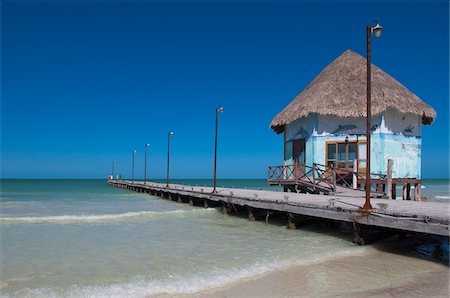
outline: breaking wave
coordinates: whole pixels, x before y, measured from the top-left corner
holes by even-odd
[[[202,213],[214,211],[216,210],[212,208],[206,209],[194,208],[196,209],[184,210],[158,211],[146,211],[130,212],[115,214],[97,214],[89,215],[85,214],[75,215],[63,215],[47,216],[35,217],[31,216],[23,217],[0,217],[0,224],[18,224],[41,223],[69,224],[78,223],[86,223],[107,222],[122,221],[130,219],[152,219],[161,218],[169,216],[184,216],[193,213]]]
[[[143,276],[135,276],[126,281],[116,283],[85,286],[79,285],[73,285],[66,288],[38,288],[32,289],[28,288],[15,292],[13,296],[22,297],[105,297],[144,297],[164,295],[183,295],[196,293],[226,286],[232,283],[254,278],[266,273],[294,266],[308,265],[318,263],[323,263],[335,259],[348,256],[363,255],[371,249],[363,248],[354,248],[330,253],[305,260],[282,260],[269,263],[259,263],[251,265],[246,268],[237,268],[225,270],[216,269],[206,273],[198,274],[191,276],[172,275],[168,278],[154,279],[149,279]]]

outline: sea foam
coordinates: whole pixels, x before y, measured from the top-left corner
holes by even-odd
[[[184,216],[193,213],[202,213],[216,211],[214,208],[205,209],[195,208],[196,209],[161,211],[146,211],[130,212],[115,214],[95,214],[91,215],[87,214],[71,215],[42,216],[38,217],[29,216],[25,217],[0,217],[0,224],[28,224],[33,223],[62,224],[85,223],[107,222],[122,221],[130,219],[153,219],[171,216]]]
[[[348,256],[362,255],[369,252],[372,248],[358,247],[354,247],[350,249],[334,252],[308,259],[302,259],[277,261],[263,264],[259,263],[251,265],[245,268],[239,268],[224,270],[216,269],[209,272],[192,276],[171,276],[165,279],[148,279],[143,276],[135,276],[124,282],[89,286],[73,285],[66,288],[46,288],[24,289],[14,293],[14,296],[27,297],[133,297],[145,297],[159,295],[191,294],[209,290],[226,286],[232,283],[257,277],[269,272],[278,270],[294,266],[307,265],[326,262],[335,259]]]

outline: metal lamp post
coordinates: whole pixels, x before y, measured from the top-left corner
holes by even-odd
[[[367,102],[367,107],[366,114],[367,112],[366,123],[366,178],[365,201],[365,205],[359,209],[365,211],[373,209],[370,202],[371,181],[370,172],[371,174],[370,165],[371,139],[371,42],[372,34],[374,34],[376,38],[381,37],[382,27],[377,21],[373,21],[371,25],[367,25],[366,29],[367,51]]]
[[[218,117],[219,113],[223,113],[224,112],[224,108],[221,106],[220,106],[216,108],[216,113],[215,132],[215,138],[214,165],[214,169],[213,188],[213,193],[215,193],[217,192],[216,187],[216,175],[217,157],[217,149],[218,131]]]
[[[135,157],[136,151],[134,148],[132,156],[132,184],[134,184],[134,173]]]
[[[145,146],[145,153],[144,170],[144,184],[146,184],[147,178],[147,161],[148,149],[150,144],[147,143]]]
[[[166,183],[166,187],[170,186],[169,185],[169,181],[170,167],[170,139],[174,134],[173,130],[168,133],[168,146],[167,163],[167,172]]]

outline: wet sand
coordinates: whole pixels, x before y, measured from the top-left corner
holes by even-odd
[[[387,245],[388,249],[382,245],[378,248],[374,247],[365,253],[352,256],[347,256],[321,262],[291,267],[266,273],[249,279],[245,279],[219,288],[192,294],[178,295],[177,297],[293,297],[450,297],[449,283],[450,271],[448,265],[423,259],[403,246],[405,245],[395,241]],[[399,244],[399,247],[394,247],[395,243]]]

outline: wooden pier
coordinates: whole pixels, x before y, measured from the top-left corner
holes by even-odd
[[[357,209],[364,204],[364,197],[337,195],[322,195],[302,193],[246,189],[226,188],[217,188],[217,192],[213,193],[213,187],[194,186],[171,184],[167,187],[162,183],[120,180],[108,180],[109,185],[134,191],[162,197],[174,201],[202,207],[222,207],[225,214],[239,210],[247,211],[250,220],[254,220],[258,215],[268,221],[272,213],[287,217],[288,227],[295,228],[296,221],[300,219],[317,219],[338,221],[353,224],[355,236],[354,241],[359,244],[364,244],[364,240],[361,236],[360,229],[371,228],[387,230],[401,234],[413,232],[444,236],[449,236],[450,209],[449,204],[434,202],[406,201],[402,200],[392,200],[373,198],[371,202],[375,210],[368,212],[361,212]]]

